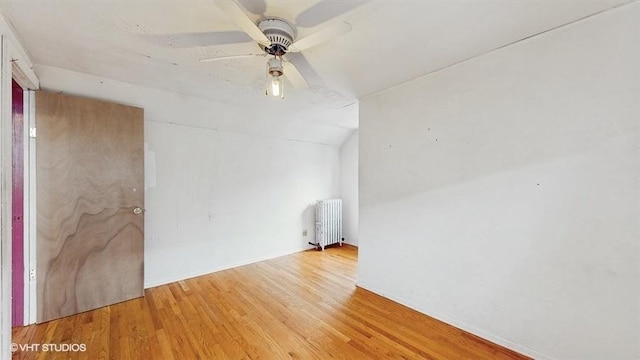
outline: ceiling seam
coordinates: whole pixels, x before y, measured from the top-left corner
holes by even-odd
[[[309,144],[325,146],[334,147],[339,147],[338,145],[334,145],[325,143],[309,141],[288,138],[275,136],[263,135],[252,133],[236,131],[226,130],[221,130],[221,129],[189,124],[185,124],[173,122],[168,122],[148,119],[144,119],[145,122],[151,122],[159,124],[173,125],[191,128],[207,130],[222,133],[226,133],[238,135],[243,135],[251,137],[272,139],[284,141]]]
[[[492,49],[477,55],[472,56],[437,69],[403,82],[382,90],[376,91],[365,95],[358,99],[360,101],[381,94],[399,87],[416,80],[425,78],[440,71],[457,66],[477,58],[485,56],[505,48],[554,31],[558,30],[603,14],[623,7],[630,6],[631,4],[640,2],[640,0],[628,0],[627,2],[610,7],[582,17],[578,19],[556,26],[522,38]]]

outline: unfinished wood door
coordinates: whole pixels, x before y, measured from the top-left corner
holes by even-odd
[[[143,109],[79,97],[41,91],[36,94],[36,120],[37,136],[36,145],[37,227],[36,255],[37,259],[37,322],[43,322],[138,297],[143,296],[143,228],[144,180]]]

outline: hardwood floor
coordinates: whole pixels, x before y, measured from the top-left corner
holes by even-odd
[[[13,359],[274,359],[367,359],[386,358],[409,359],[527,359],[520,355],[355,286],[357,262],[357,247],[328,248],[325,252],[307,251],[146,290],[145,297],[41,324],[13,329],[13,341],[20,347],[14,354]],[[77,347],[84,345],[86,351],[42,351],[45,344],[65,344]]]

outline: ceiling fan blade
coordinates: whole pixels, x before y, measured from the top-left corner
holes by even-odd
[[[205,58],[198,60],[201,62],[211,62],[225,60],[254,57],[260,56],[264,57],[268,54],[264,53],[262,54],[245,54],[239,55],[223,56],[217,57]]]
[[[340,22],[333,25],[327,27],[321,30],[295,42],[289,47],[288,51],[293,52],[299,52],[317,45],[327,41],[351,31],[351,24],[344,22]]]
[[[294,65],[290,62],[283,62],[284,72],[285,76],[293,86],[294,88],[299,89],[305,89],[309,87],[307,82],[302,75]]]
[[[232,0],[214,0],[214,3],[224,12],[230,17],[233,22],[234,22],[253,39],[260,44],[266,46],[270,46],[271,44],[270,40],[266,37],[253,21],[247,16],[245,12],[239,4]]]

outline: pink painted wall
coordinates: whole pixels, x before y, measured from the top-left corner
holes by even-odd
[[[23,89],[13,80],[12,93],[13,135],[13,144],[12,167],[13,172],[12,185],[12,192],[13,196],[12,209],[13,216],[12,227],[12,326],[23,326],[24,302],[24,231],[23,233],[24,213],[23,197],[24,195],[23,183],[24,157],[24,142],[23,137],[24,133],[23,100]]]

